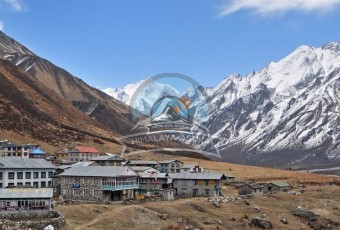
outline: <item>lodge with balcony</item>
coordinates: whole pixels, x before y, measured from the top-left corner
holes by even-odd
[[[89,200],[102,202],[107,201],[120,201],[125,199],[134,197],[134,190],[139,188],[138,174],[129,168],[125,167],[97,166],[80,166],[71,168],[59,175],[61,178],[61,193],[65,199],[74,200]]]

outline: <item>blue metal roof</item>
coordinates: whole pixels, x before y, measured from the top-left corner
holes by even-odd
[[[45,152],[39,149],[35,149],[29,152],[32,154],[47,154]]]

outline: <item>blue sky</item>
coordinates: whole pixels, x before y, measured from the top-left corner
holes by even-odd
[[[56,1],[38,0],[0,0],[0,27],[8,35],[25,45],[38,55],[49,60],[90,84],[99,88],[114,87],[121,87],[129,83],[133,83],[154,75],[167,72],[178,72],[193,78],[204,86],[214,86],[227,76],[234,73],[246,74],[264,67],[271,61],[278,61],[300,45],[320,46],[328,42],[340,40],[340,0],[219,0],[149,0],[145,1],[133,0],[60,0]]]

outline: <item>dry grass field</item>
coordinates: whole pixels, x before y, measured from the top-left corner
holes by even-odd
[[[204,229],[208,230],[213,229],[253,229],[249,226],[250,220],[263,214],[267,215],[266,219],[271,221],[274,229],[311,229],[307,223],[299,217],[294,216],[290,213],[299,206],[312,211],[324,220],[329,219],[335,222],[340,222],[340,186],[307,186],[304,193],[300,195],[293,195],[285,193],[280,193],[255,197],[248,199],[249,205],[241,200],[230,201],[226,203],[222,203],[220,208],[216,207],[205,198],[191,198],[181,199],[170,202],[152,202],[139,205],[81,205],[59,206],[56,208],[65,215],[67,224],[63,230],[81,229],[98,230],[107,230],[116,229],[122,230],[143,229],[147,230],[152,229]],[[227,195],[235,196],[234,189],[227,189]],[[284,224],[279,221],[283,218],[287,218],[289,224]],[[211,225],[204,224],[205,219],[210,219]],[[330,229],[340,229],[338,225]]]
[[[267,220],[271,221],[274,229],[312,229],[305,220],[291,214],[299,206],[312,211],[318,216],[318,221],[324,222],[328,220],[335,222],[330,229],[340,229],[336,222],[340,222],[340,186],[329,185],[329,182],[340,181],[340,178],[306,173],[240,165],[204,160],[199,160],[186,157],[177,157],[159,154],[138,154],[129,157],[133,158],[161,160],[176,158],[187,164],[198,163],[209,171],[216,171],[234,175],[238,181],[254,180],[259,181],[287,181],[295,186],[292,190],[302,192],[298,195],[294,195],[284,192],[268,195],[258,196],[247,199],[248,203],[243,200],[237,200],[221,203],[221,207],[216,207],[206,198],[186,198],[169,202],[165,201],[130,205],[117,204],[113,205],[59,205],[56,209],[65,215],[67,224],[62,230],[79,230],[83,229],[96,230],[109,230],[113,229],[122,230],[143,229],[147,230],[156,229],[207,229],[255,229],[249,226],[251,219],[265,214]],[[225,196],[236,198],[238,190],[232,186],[223,186],[223,192]],[[307,187],[303,188],[295,187],[303,182]],[[280,220],[285,217],[289,224],[283,224]],[[209,220],[211,224],[204,224],[205,220]]]

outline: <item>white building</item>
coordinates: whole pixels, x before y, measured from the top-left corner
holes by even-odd
[[[55,166],[47,161],[43,159],[16,158],[15,158],[0,158],[0,188],[12,187],[31,186],[37,188],[44,188],[52,186],[52,177],[55,170]]]

